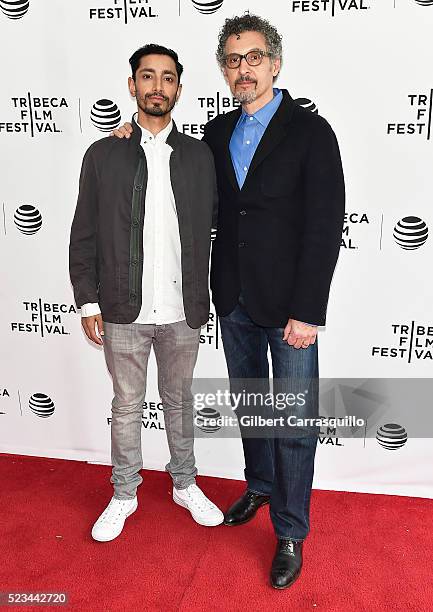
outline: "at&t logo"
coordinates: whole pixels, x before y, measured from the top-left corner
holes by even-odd
[[[29,0],[0,0],[0,8],[3,13],[10,19],[15,20],[21,19],[29,10]]]
[[[409,324],[392,324],[393,343],[389,346],[372,346],[371,357],[403,359],[409,363],[416,361],[433,360],[433,326],[423,325],[413,321]]]
[[[18,207],[14,215],[14,224],[19,231],[25,235],[32,235],[38,232],[42,226],[42,217],[40,211],[34,206],[29,204],[25,204]]]
[[[206,433],[214,433],[220,429],[221,429],[221,415],[218,411],[211,407],[206,407],[196,411],[194,418],[194,424],[201,430]]]
[[[47,395],[43,393],[35,393],[30,397],[29,404],[30,410],[37,416],[41,418],[47,418],[53,415],[55,410],[55,406],[51,398]]]
[[[315,13],[320,12],[324,12],[333,17],[338,13],[343,12],[350,12],[366,10],[370,8],[370,5],[364,0],[291,0],[291,11],[294,13],[302,13],[311,12]]]
[[[121,20],[126,24],[131,20],[146,18],[154,18],[158,16],[155,11],[149,0],[106,0],[105,6],[89,9],[89,16],[90,20],[101,20],[110,19]]]
[[[119,126],[121,118],[121,114],[117,104],[107,99],[99,99],[92,107],[90,117],[92,124],[98,129],[103,132],[110,132]]]
[[[408,437],[405,428],[398,424],[394,423],[387,423],[379,428],[377,431],[376,438],[380,446],[388,450],[397,450],[401,448],[406,444]]]
[[[191,0],[193,5],[200,13],[205,14],[210,14],[214,13],[222,7],[224,0]]]
[[[393,235],[396,243],[404,250],[414,250],[419,248],[426,243],[428,236],[428,226],[421,218],[414,216],[408,216],[401,219],[394,228]]]
[[[298,98],[294,100],[297,104],[305,109],[317,114],[318,112],[318,108],[315,102],[314,102],[308,98]]]

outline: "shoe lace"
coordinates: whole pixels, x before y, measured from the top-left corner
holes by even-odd
[[[286,554],[293,555],[294,555],[294,544],[292,540],[282,540],[280,551]]]
[[[186,492],[190,500],[195,506],[201,510],[206,510],[214,508],[214,504],[209,500],[197,485],[194,484],[189,486],[186,490]]]
[[[100,518],[100,522],[116,522],[120,517],[124,515],[124,508],[126,504],[130,502],[130,500],[119,500],[112,498],[109,503],[107,507],[103,513]]]

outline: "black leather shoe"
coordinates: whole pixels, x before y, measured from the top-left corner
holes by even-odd
[[[284,589],[290,587],[300,575],[302,567],[302,548],[303,542],[296,542],[286,538],[278,540],[277,546],[271,569],[271,583],[274,588],[279,589]]]
[[[243,496],[236,501],[228,510],[225,514],[224,520],[224,524],[228,526],[235,526],[243,524],[251,520],[256,514],[258,509],[262,506],[270,502],[270,495],[264,495],[253,492],[247,489]]]

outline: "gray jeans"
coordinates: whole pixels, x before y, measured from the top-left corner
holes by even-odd
[[[163,408],[166,433],[171,457],[166,469],[170,474],[177,489],[183,489],[194,483],[197,472],[193,448],[193,436],[183,436],[183,429],[186,424],[191,432],[193,416],[193,405],[190,385],[198,352],[200,329],[191,329],[184,320],[173,324],[157,325],[104,323],[104,350],[107,366],[113,381],[114,397],[112,403],[111,439],[112,474],[111,481],[114,486],[114,496],[118,499],[127,499],[135,497],[137,486],[143,482],[139,472],[142,467],[141,435],[143,404],[145,399],[148,358],[153,344],[158,368],[158,386]]]

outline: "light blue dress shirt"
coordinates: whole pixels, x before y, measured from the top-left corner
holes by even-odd
[[[244,182],[250,165],[256,150],[267,127],[279,106],[282,100],[282,91],[274,87],[274,95],[273,99],[255,113],[250,115],[243,110],[241,115],[236,125],[231,138],[229,147],[232,161],[239,187],[242,188]]]

